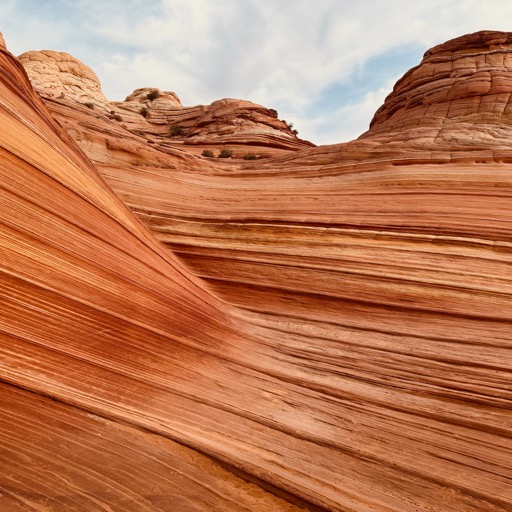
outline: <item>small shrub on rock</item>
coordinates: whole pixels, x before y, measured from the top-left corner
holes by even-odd
[[[276,117],[278,117],[278,113],[276,109],[271,108],[271,109],[268,110]]]
[[[148,109],[146,107],[142,107],[139,112],[144,118],[147,118],[148,114]]]
[[[184,127],[180,125],[175,125],[171,128],[171,133],[169,134],[173,137],[178,136],[182,134],[184,130]]]
[[[210,150],[203,150],[202,155],[203,156],[208,158],[212,158],[214,157],[214,153]]]
[[[119,122],[123,121],[123,118],[118,114],[117,114],[113,116],[113,119]]]
[[[160,96],[160,92],[156,89],[155,89],[151,91],[146,96],[149,101],[153,101],[159,97]]]
[[[294,135],[298,135],[298,133],[299,133],[297,129],[293,129],[294,125],[292,122],[287,122],[287,121],[283,119],[282,122],[284,122],[287,126],[292,132]]]
[[[219,158],[230,158],[233,156],[233,152],[231,150],[227,149],[222,149],[219,154],[218,157]]]
[[[84,103],[85,106],[90,109],[94,109],[95,107],[94,103],[90,102],[88,102]]]
[[[244,160],[255,160],[259,159],[259,156],[253,153],[247,153],[249,154],[245,154],[243,157]]]

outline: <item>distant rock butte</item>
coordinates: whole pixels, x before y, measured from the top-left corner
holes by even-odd
[[[481,32],[450,41],[427,52],[421,64],[404,75],[375,117],[370,129],[355,142],[314,148],[294,137],[268,109],[242,100],[221,100],[208,106],[182,107],[174,93],[140,89],[123,101],[84,106],[82,93],[54,82],[56,95],[47,93],[42,82],[35,93],[18,59],[0,49],[0,404],[0,509],[145,511],[253,512],[509,512],[512,508],[511,328],[512,324],[512,137],[507,113],[511,80],[509,34]],[[226,147],[241,153],[260,147],[266,158],[254,161],[200,157],[201,149]]]
[[[27,52],[19,56],[35,89],[46,99],[74,106],[78,103],[93,108],[123,123],[124,127],[140,136],[158,140],[167,144],[188,145],[190,153],[199,154],[206,149],[213,150],[230,149],[236,158],[251,153],[261,156],[275,155],[280,151],[293,151],[315,145],[297,137],[286,123],[278,118],[276,112],[248,101],[233,99],[222,99],[207,105],[183,107],[176,93],[155,88],[138,88],[122,102],[111,102],[102,94],[99,79],[91,69],[78,60],[66,53],[45,50]]]
[[[174,92],[166,91],[162,91],[158,89],[150,88],[139,88],[132,92],[121,104],[129,105],[129,104],[134,103],[136,107],[145,107],[149,108],[151,107],[160,110],[166,110],[172,108],[183,108],[182,104],[178,97]]]

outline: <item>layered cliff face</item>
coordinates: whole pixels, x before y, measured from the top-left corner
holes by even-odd
[[[45,98],[44,106],[31,88],[19,64],[5,51],[1,53],[0,194],[1,260],[0,348],[2,468],[0,504],[7,510],[43,507],[84,510],[186,510],[479,511],[508,511],[512,505],[511,389],[511,186],[506,114],[489,115],[488,90],[480,89],[481,112],[458,107],[468,102],[458,90],[458,60],[469,70],[511,54],[508,35],[485,32],[454,40],[427,52],[423,62],[403,78],[377,114],[369,132],[353,143],[301,150],[281,149],[278,156],[250,163],[236,158],[227,162],[194,156],[195,146],[164,140],[160,128],[172,126],[168,112],[184,110],[169,92],[151,100],[143,89],[122,104],[130,119],[115,120],[120,105],[90,109],[69,98]],[[491,83],[512,84],[509,68],[486,64]],[[418,100],[429,83],[440,95]],[[473,74],[467,73],[465,91],[474,94]],[[231,137],[235,134],[217,132],[212,137]],[[147,118],[136,112],[147,104]]]

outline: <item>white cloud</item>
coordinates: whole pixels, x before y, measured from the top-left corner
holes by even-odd
[[[310,112],[331,84],[348,83],[368,60],[401,45],[418,45],[426,49],[458,35],[484,29],[507,30],[512,14],[512,3],[495,0],[484,1],[470,0],[368,0],[364,2],[340,0],[164,0],[148,2],[144,0],[73,1],[6,0],[0,8],[0,22],[8,47],[18,53],[30,49],[46,48],[67,51],[91,66],[101,78],[105,92],[112,99],[122,99],[137,87],[149,86],[176,91],[185,104],[207,103],[223,97],[243,98],[275,108],[294,121],[301,135],[316,142],[336,142],[359,130],[364,116],[368,116],[361,131],[365,130],[373,114],[373,108],[388,91],[382,92],[384,83],[377,83],[354,104],[324,106],[324,111]]]

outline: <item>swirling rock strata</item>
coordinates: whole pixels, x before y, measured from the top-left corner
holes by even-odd
[[[511,304],[511,181],[508,149],[476,127],[470,152],[454,139],[430,137],[431,125],[425,127],[426,144],[394,128],[384,133],[376,122],[364,137],[350,144],[305,150],[250,164],[210,162],[170,146],[149,142],[105,116],[50,99],[45,104],[96,165],[90,163],[39,102],[15,61],[4,52],[1,94],[2,196],[0,220],[5,248],[1,261],[1,379],[9,384],[0,432],[10,453],[35,451],[56,483],[65,480],[67,499],[93,494],[100,506],[123,510],[151,509],[172,510],[171,498],[182,481],[181,498],[191,510],[285,510],[297,506],[312,510],[353,511],[506,512],[512,505],[512,475],[510,362]],[[36,441],[15,436],[17,418],[37,433],[49,411],[47,402],[35,395],[50,395],[59,401],[57,430],[70,444],[88,434],[91,450],[107,446],[116,466],[131,456],[118,444],[137,447],[136,484],[125,491],[130,504],[122,503],[125,482],[118,476],[111,501],[81,473],[66,471],[61,447],[55,458]],[[177,455],[172,467],[186,476],[202,472],[219,500],[207,505],[195,485],[168,476],[160,462],[178,448],[169,439],[203,453],[190,465],[189,452]],[[39,466],[35,460],[9,464],[9,503],[24,504]],[[498,34],[484,33],[466,37],[476,60]],[[109,440],[95,438],[80,410],[110,421],[101,431]],[[234,480],[224,488],[220,465],[283,498]],[[79,454],[88,472],[112,479],[106,468],[91,467],[93,457],[84,448]],[[158,448],[130,429],[143,428],[162,441]],[[149,474],[156,474],[155,494],[145,494]],[[40,496],[55,493],[44,481],[36,487]],[[461,52],[462,41],[447,43],[447,48]],[[83,422],[83,435],[67,429]],[[382,124],[400,113],[383,114]],[[252,488],[264,504],[250,498]],[[204,454],[216,460],[207,466]],[[32,391],[27,396],[13,386]]]
[[[91,426],[91,412],[155,432],[161,422],[169,433],[177,427],[193,440],[202,428],[194,427],[196,414],[206,418],[209,414],[190,387],[210,351],[239,336],[235,322],[217,300],[202,289],[169,252],[164,251],[99,177],[91,163],[53,120],[28,81],[21,65],[5,51],[0,52],[1,146],[0,257],[0,356],[1,402],[0,427],[2,470],[0,481],[2,510],[44,509],[61,510],[173,510],[177,505],[187,510],[244,510],[256,503],[265,510],[294,510],[293,506],[224,472],[216,462],[134,429],[106,422]],[[173,417],[171,410],[182,411],[170,422],[145,415],[140,405]],[[54,404],[35,395],[47,396],[68,406]],[[150,369],[158,358],[159,377]],[[184,413],[190,424],[178,426]],[[193,351],[199,356],[190,367]]]

